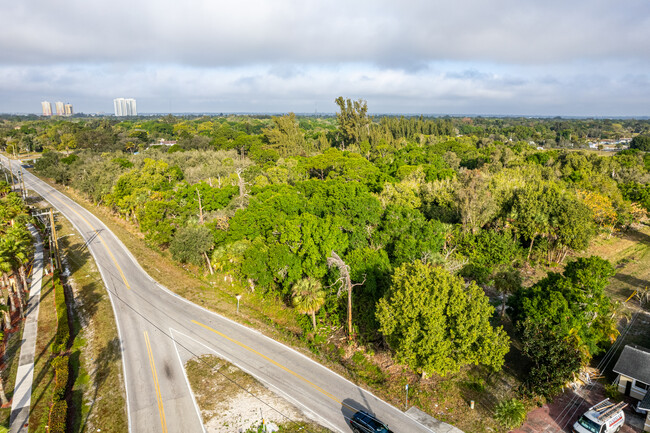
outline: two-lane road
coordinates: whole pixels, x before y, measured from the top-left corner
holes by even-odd
[[[36,191],[73,224],[87,242],[89,250],[96,261],[113,305],[121,342],[130,432],[203,432],[203,425],[185,376],[183,362],[190,356],[212,353],[228,360],[276,391],[303,410],[306,414],[332,430],[351,432],[347,419],[358,409],[373,411],[397,433],[431,432],[392,406],[305,356],[253,330],[204,309],[174,294],[153,280],[140,266],[120,240],[98,219],[84,208],[23,169],[26,188]],[[0,161],[8,168],[6,157],[0,157]],[[13,161],[14,172],[18,169],[17,162]]]

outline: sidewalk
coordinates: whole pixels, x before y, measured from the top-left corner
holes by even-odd
[[[27,225],[35,241],[35,256],[31,279],[30,296],[26,312],[26,319],[24,327],[17,373],[10,419],[10,433],[27,433],[30,410],[34,365],[34,360],[42,279],[43,275],[43,248],[40,236],[37,230],[31,225]]]

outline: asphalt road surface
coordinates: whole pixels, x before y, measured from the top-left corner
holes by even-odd
[[[87,245],[99,268],[114,309],[121,343],[127,401],[129,432],[200,432],[205,431],[185,375],[183,363],[193,356],[211,353],[224,358],[250,374],[297,406],[309,417],[333,431],[351,432],[347,419],[358,409],[374,413],[396,433],[432,432],[399,410],[305,356],[251,329],[211,312],[176,295],[152,279],[141,267],[121,241],[98,219],[84,208],[23,169],[24,182],[27,189],[37,192],[73,224],[86,241]],[[0,155],[0,161],[8,168],[8,160]],[[12,161],[14,172],[18,172],[18,162]]]

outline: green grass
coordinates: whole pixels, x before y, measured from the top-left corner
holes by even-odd
[[[650,228],[646,225],[639,225],[626,231],[618,233],[610,238],[601,238],[591,246],[585,255],[596,254],[610,261],[616,268],[617,272],[606,289],[607,294],[618,303],[619,325],[619,330],[624,331],[630,320],[634,317],[634,322],[625,335],[619,337],[622,341],[604,373],[611,382],[616,376],[611,370],[625,345],[633,343],[650,349],[650,305],[640,305],[639,300],[634,297],[628,300],[636,289],[650,286]],[[593,360],[592,365],[596,366],[605,354],[601,354]]]
[[[34,369],[34,379],[31,400],[31,410],[29,419],[30,431],[40,433],[45,433],[47,424],[54,385],[54,372],[50,363],[52,358],[51,347],[56,333],[57,323],[52,276],[44,275],[41,293],[39,310]]]
[[[110,301],[94,261],[86,247],[84,241],[67,220],[59,218],[58,223],[59,245],[65,256],[65,261],[71,273],[68,282],[76,301],[72,316],[71,329],[71,338],[74,338],[70,351],[70,375],[73,381],[68,424],[71,432],[95,432],[100,425],[103,432],[123,432],[127,430],[127,420],[124,385],[121,380],[122,368],[117,330]]]

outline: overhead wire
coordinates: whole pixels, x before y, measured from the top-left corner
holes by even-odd
[[[611,347],[608,350],[605,355],[600,361],[597,366],[597,370],[601,372],[605,370],[624,341],[629,331],[639,315],[640,311],[637,311]],[[581,403],[576,404],[580,399],[584,400],[584,397],[579,394],[574,389],[573,396],[569,402],[555,419],[556,424],[564,429],[575,415],[581,406]],[[596,382],[593,381],[584,387],[586,393],[592,390]]]

